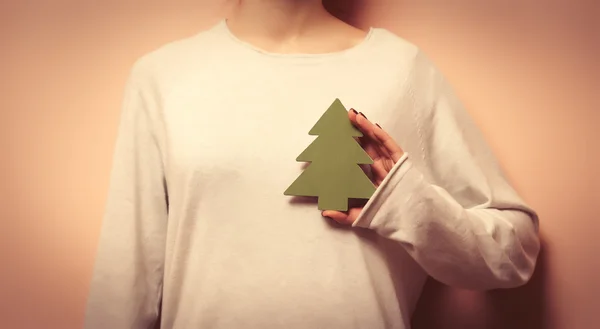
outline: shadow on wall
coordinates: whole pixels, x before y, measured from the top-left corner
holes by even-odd
[[[412,319],[413,329],[518,329],[548,329],[547,320],[549,315],[545,313],[545,288],[547,261],[547,249],[543,242],[535,272],[529,283],[519,288],[480,292],[463,291],[446,286],[431,279],[426,284]]]

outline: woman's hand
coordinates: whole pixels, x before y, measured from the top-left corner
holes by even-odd
[[[404,153],[400,147],[379,125],[371,123],[363,114],[352,109],[348,112],[351,122],[363,133],[363,137],[359,137],[359,142],[363,148],[373,160],[373,165],[371,163],[372,181],[378,187],[387,175]],[[326,210],[322,212],[322,215],[332,219],[339,223],[350,225],[357,219],[363,208],[361,205],[360,207],[351,207],[345,212]]]

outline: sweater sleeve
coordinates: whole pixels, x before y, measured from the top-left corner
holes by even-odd
[[[397,109],[406,112],[419,142],[400,159],[371,198],[353,225],[374,230],[384,237],[400,243],[430,276],[445,284],[466,289],[479,290],[516,287],[527,282],[532,275],[540,247],[538,235],[538,217],[535,211],[525,204],[504,177],[497,162],[478,129],[442,75],[422,53],[416,57],[408,83],[409,108]]]
[[[85,313],[84,329],[150,329],[158,319],[161,296],[167,217],[167,194],[156,123],[158,118],[154,112],[155,104],[144,80],[134,70],[127,85],[114,154],[107,201],[104,214],[89,296]]]

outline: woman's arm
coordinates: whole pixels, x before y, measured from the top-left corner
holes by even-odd
[[[167,216],[167,198],[161,154],[156,129],[157,119],[155,105],[145,85],[147,81],[138,70],[134,70],[127,86],[115,150],[107,203],[101,231],[100,239],[86,311],[84,329],[146,329],[152,327],[158,316],[161,296]]]
[[[362,116],[350,113],[350,117],[367,136],[378,136],[372,139],[388,150],[376,164],[375,172],[385,172],[376,192],[363,209],[351,209],[348,213],[324,212],[324,215],[339,221],[374,230],[383,236],[401,244],[429,275],[448,285],[477,290],[514,287],[526,283],[532,275],[540,246],[538,235],[538,218],[535,212],[525,204],[504,177],[495,158],[473,121],[444,78],[429,60],[421,53],[415,57],[413,68],[408,81],[406,100],[398,127],[392,127],[389,135]],[[401,148],[389,137],[407,135],[406,130],[412,136],[409,154],[403,154]],[[386,164],[392,157],[393,163],[385,170]]]

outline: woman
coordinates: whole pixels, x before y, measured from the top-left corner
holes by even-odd
[[[109,195],[86,315],[86,329],[117,329],[150,328],[159,318],[164,329],[276,328],[408,328],[412,311],[428,274],[449,285],[471,289],[509,288],[525,284],[532,274],[539,249],[537,215],[518,196],[502,174],[474,124],[434,65],[413,45],[382,29],[374,28],[365,33],[329,15],[319,0],[249,0],[241,1],[230,18],[190,38],[173,42],[141,58],[135,65],[127,89],[117,144]],[[353,208],[346,212],[320,211],[314,203],[291,199],[282,193],[304,169],[295,159],[315,138],[306,134],[335,98],[347,106],[368,111],[368,117],[354,110],[347,111],[351,121],[365,134],[360,143],[374,161],[369,171],[377,189],[366,205]]]

